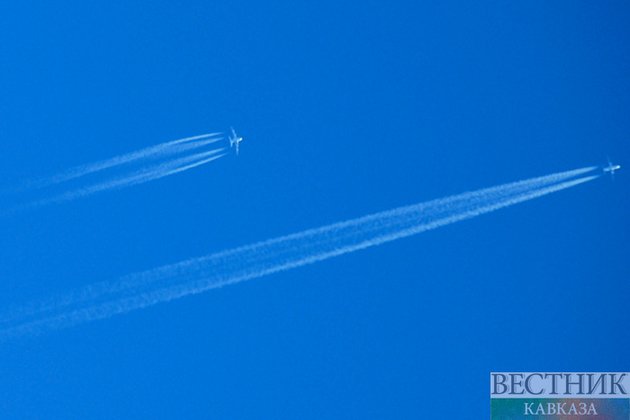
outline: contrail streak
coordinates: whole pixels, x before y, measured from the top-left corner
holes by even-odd
[[[89,186],[80,188],[49,198],[36,201],[21,208],[29,208],[68,201],[105,191],[125,188],[155,180],[194,168],[218,159],[225,156],[225,148],[218,148],[212,150],[180,158],[139,170],[112,180],[102,182]]]
[[[468,219],[594,180],[600,175],[581,176],[593,171],[596,167],[589,167],[497,186],[398,208],[229,250],[128,276],[113,282],[100,282],[46,301],[36,302],[8,312],[0,321],[0,338],[29,333],[36,333],[104,318],[194,294],[306,265],[370,247],[382,244]]]
[[[21,189],[34,188],[42,188],[76,179],[108,169],[145,159],[151,159],[179,153],[214,143],[221,140],[220,133],[209,133],[166,142],[136,151],[93,163],[79,166],[62,173],[46,178],[27,182]]]

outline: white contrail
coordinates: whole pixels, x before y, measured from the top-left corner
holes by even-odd
[[[139,170],[112,180],[102,182],[89,186],[76,189],[50,198],[37,201],[30,204],[24,207],[37,207],[49,204],[65,202],[90,195],[100,192],[128,187],[152,181],[190,169],[210,162],[225,156],[223,152],[226,148],[218,148],[212,150],[180,158]]]
[[[36,303],[11,311],[0,322],[0,335],[5,337],[25,333],[34,333],[103,318],[186,296],[302,266],[413,235],[474,217],[594,180],[600,175],[578,177],[591,171],[595,168],[583,168],[452,196],[382,212],[237,248],[128,276],[117,281],[98,283],[48,301]]]
[[[598,168],[594,166],[529,179],[484,189],[433,200],[423,203],[374,214],[317,229],[266,241],[259,244],[259,248],[268,247],[278,242],[286,242],[291,239],[298,239],[311,232],[317,238],[317,233],[329,230],[341,231],[352,226],[361,225],[363,230],[372,224],[383,226],[390,225],[389,220],[399,221],[403,216],[411,211],[422,212],[427,217],[439,208],[464,203],[471,204],[495,195],[504,197],[538,188],[582,175],[593,171]],[[66,304],[81,302],[101,296],[107,293],[118,292],[141,285],[138,277],[149,278],[154,278],[156,273],[168,272],[175,266],[168,266],[163,268],[152,270],[146,273],[133,275],[114,283],[110,282],[104,282],[87,286],[79,291],[52,298],[46,302],[38,302],[26,307],[11,311],[12,315],[31,313],[36,309],[40,311]],[[188,261],[177,265],[184,267],[189,267]],[[190,263],[197,262],[194,258]],[[0,316],[0,322],[4,320]],[[213,254],[217,256],[221,254]]]
[[[121,155],[108,159],[76,167],[62,173],[46,178],[27,182],[22,188],[42,188],[76,179],[91,174],[122,165],[146,159],[156,158],[179,153],[213,143],[220,141],[222,132],[199,135],[166,142],[129,153]]]

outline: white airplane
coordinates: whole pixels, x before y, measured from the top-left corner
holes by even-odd
[[[239,153],[239,143],[243,141],[243,137],[237,136],[237,135],[235,131],[231,126],[231,130],[232,134],[229,138],[230,143],[230,147],[234,147],[235,146],[236,155],[240,154]]]
[[[615,171],[620,169],[622,167],[619,165],[613,165],[610,160],[609,158],[608,161],[608,166],[607,166],[603,168],[603,172],[608,173],[610,173],[612,178],[614,179],[614,173]]]

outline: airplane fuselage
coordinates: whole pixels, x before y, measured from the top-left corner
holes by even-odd
[[[603,172],[606,173],[610,173],[612,179],[614,179],[614,177],[615,171],[620,169],[621,167],[621,165],[614,165],[609,161],[607,166],[603,168]]]
[[[620,169],[622,167],[619,165],[612,165],[612,164],[602,170],[605,172],[611,172],[611,173],[615,171]]]

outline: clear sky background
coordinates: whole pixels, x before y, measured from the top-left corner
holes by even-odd
[[[75,2],[4,2],[0,7],[0,183],[8,185],[180,137],[236,127],[245,137],[239,158],[232,155],[196,170],[137,187],[0,218],[0,307],[189,258],[377,211],[469,190],[607,161],[630,162],[630,5],[624,1],[508,2],[207,2]],[[0,344],[0,416],[4,418],[488,418],[490,371],[630,370],[628,174],[622,168],[614,182],[605,179],[438,230],[321,263],[34,338],[21,338]],[[11,207],[11,197],[4,195],[0,205]]]

